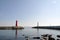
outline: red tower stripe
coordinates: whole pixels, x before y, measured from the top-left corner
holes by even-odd
[[[16,19],[16,27],[18,27],[18,21]]]

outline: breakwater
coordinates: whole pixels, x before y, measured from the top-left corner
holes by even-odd
[[[18,29],[16,30],[20,29],[18,30],[23,29],[25,28],[23,27],[19,27],[21,26],[17,27],[13,26],[9,27],[11,26],[5,26],[7,27],[3,26],[3,28],[1,25],[0,30],[13,30]]]
[[[56,30],[60,30],[60,26],[36,26],[31,28],[42,29],[51,29]]]

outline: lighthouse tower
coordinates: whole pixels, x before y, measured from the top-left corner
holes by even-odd
[[[16,19],[16,28],[18,28],[18,21]]]
[[[37,27],[39,27],[39,22],[37,22]]]

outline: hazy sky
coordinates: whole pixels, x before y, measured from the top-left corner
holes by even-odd
[[[0,26],[6,26],[10,25],[11,26],[15,25],[15,21],[18,20],[19,24],[19,25],[26,26],[32,26],[36,25],[37,21],[41,24],[38,25],[60,25],[60,0],[0,0]]]

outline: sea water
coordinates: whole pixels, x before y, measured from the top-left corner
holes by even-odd
[[[25,27],[24,29],[20,30],[0,30],[0,40],[26,40],[25,36],[26,37],[29,37],[29,40],[36,40],[32,38],[35,37],[40,37],[41,39],[41,35],[46,34],[52,35],[53,38],[57,39],[57,35],[60,35],[60,30],[56,30],[44,29],[36,29],[29,27]]]

